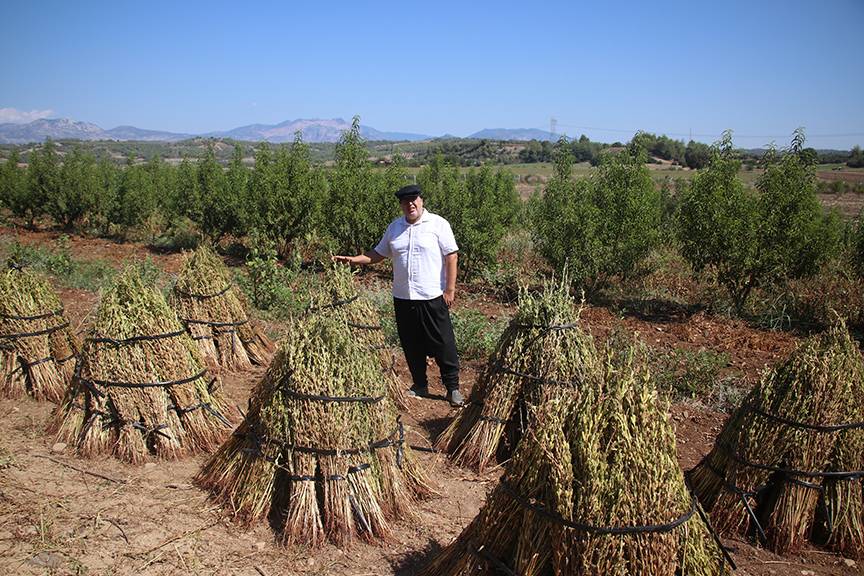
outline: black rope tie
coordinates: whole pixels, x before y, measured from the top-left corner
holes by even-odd
[[[197,403],[186,407],[182,407],[174,405],[169,405],[168,410],[174,410],[179,414],[184,414],[192,412],[199,409],[203,409],[215,417],[227,427],[232,427],[231,423],[218,411],[214,408],[210,402],[201,401]]]
[[[62,315],[64,311],[63,307],[56,310],[27,316],[15,315],[0,313],[0,318],[12,320],[31,321]]]
[[[688,521],[696,511],[697,505],[694,498],[690,498],[690,508],[671,522],[660,524],[612,527],[596,526],[571,521],[539,504],[535,504],[518,493],[507,480],[502,480],[499,484],[504,492],[525,509],[532,511],[557,524],[571,529],[590,534],[603,535],[621,535],[670,532]]]
[[[143,341],[152,341],[180,336],[185,334],[185,330],[181,330],[151,335],[143,335],[128,337],[130,338],[119,339],[108,337],[91,337],[86,339],[85,342],[102,343],[106,343],[116,347]]]
[[[248,319],[236,321],[213,321],[185,318],[180,319],[183,323],[192,324],[203,325],[216,328],[225,327],[234,327],[243,325],[249,323]]]
[[[108,387],[131,388],[164,387],[184,384],[192,382],[206,375],[206,368],[198,373],[188,377],[176,380],[169,381],[149,382],[127,382],[102,380],[80,377],[79,380],[93,392],[100,397],[104,395],[96,386]]]
[[[235,431],[234,435],[241,438],[249,438],[255,446],[254,448],[244,448],[243,451],[254,453],[260,456],[264,456],[262,444],[274,445],[284,450],[300,453],[322,456],[333,456],[337,457],[364,454],[388,447],[397,446],[397,464],[401,461],[401,448],[404,443],[404,433],[401,427],[401,421],[397,420],[398,428],[385,438],[371,443],[367,447],[358,448],[334,449],[295,445],[280,439],[259,435],[253,429],[248,432]],[[396,436],[396,441],[392,438]]]
[[[180,288],[175,283],[174,291],[179,294],[186,297],[198,299],[208,299],[217,297],[223,295],[231,289],[233,285],[229,283],[228,285],[216,292],[204,294],[199,294],[186,291]]]
[[[469,552],[491,565],[499,571],[502,572],[508,576],[518,576],[508,565],[485,550],[485,545],[478,547],[468,547]]]
[[[767,412],[754,406],[749,406],[747,410],[770,420],[795,428],[819,432],[830,433],[847,430],[858,429],[864,428],[864,422],[856,422],[843,424],[823,425],[817,425],[798,422],[776,415]]]
[[[0,334],[0,340],[7,339],[11,340],[25,338],[47,335],[65,328],[69,327],[70,325],[69,321],[65,321],[60,324],[44,329],[36,331],[5,334]]]

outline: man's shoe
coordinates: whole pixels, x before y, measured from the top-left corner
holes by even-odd
[[[407,396],[417,398],[423,398],[428,397],[429,394],[428,387],[412,386],[407,392]]]
[[[464,399],[462,395],[458,389],[448,391],[447,395],[447,399],[449,402],[451,407],[460,407],[464,406]]]

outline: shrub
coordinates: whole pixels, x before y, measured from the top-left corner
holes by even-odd
[[[466,280],[494,264],[503,237],[512,225],[519,210],[519,202],[512,174],[504,170],[494,172],[487,166],[471,171],[464,177],[460,177],[458,168],[447,163],[442,155],[438,154],[429,165],[419,172],[418,181],[423,188],[427,208],[445,218],[450,223],[459,248],[460,268]]]
[[[740,165],[733,153],[730,131],[712,148],[712,158],[708,167],[696,175],[682,195],[678,220],[678,230],[682,253],[696,271],[710,269],[715,273],[717,282],[728,291],[736,309],[740,314],[753,288],[785,278],[798,278],[814,274],[839,248],[842,231],[837,214],[826,214],[821,208],[815,195],[815,176],[811,162],[799,153],[803,144],[803,134],[798,132],[789,151],[781,155],[769,151],[764,160],[765,172],[756,183],[761,195],[747,189],[738,176]]]
[[[558,143],[554,172],[541,199],[533,201],[529,211],[533,216],[536,243],[540,252],[555,268],[560,269],[566,264],[573,281],[591,293],[603,288],[612,276],[627,278],[636,272],[638,263],[658,244],[661,209],[660,196],[644,165],[644,152],[626,150],[614,155],[609,154],[602,156],[597,177],[592,180],[574,179],[571,172],[572,159],[567,148]]]

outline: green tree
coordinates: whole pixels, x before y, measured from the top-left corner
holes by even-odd
[[[350,130],[345,132],[336,146],[334,168],[330,175],[330,192],[327,207],[326,227],[334,240],[338,251],[342,253],[354,253],[364,251],[375,245],[397,209],[393,197],[394,189],[388,189],[386,179],[375,172],[369,160],[365,142],[359,134],[359,117],[355,116]]]
[[[554,268],[560,270],[567,266],[570,275],[580,285],[590,284],[599,274],[601,249],[598,232],[600,217],[599,211],[591,200],[591,191],[588,179],[574,179],[572,172],[573,157],[566,140],[562,138],[556,146],[554,156],[554,171],[541,197],[531,200],[534,239],[539,251]]]
[[[204,235],[214,242],[218,242],[224,235],[238,229],[243,218],[241,213],[242,207],[242,197],[233,196],[229,188],[225,172],[216,159],[214,150],[211,145],[197,167],[197,174],[198,190],[200,194],[201,210],[199,224]]]
[[[741,162],[734,157],[731,134],[728,130],[712,149],[712,157],[707,168],[695,175],[689,186],[683,192],[679,209],[679,238],[682,254],[697,272],[709,268],[715,268],[718,282],[726,288],[739,311],[759,279],[757,264],[759,248],[758,228],[759,224],[758,204],[756,196],[747,190],[738,175]]]
[[[852,246],[853,266],[860,276],[864,277],[864,209],[859,213],[857,226],[854,231],[853,242]]]
[[[742,311],[751,292],[756,287],[786,278],[796,278],[812,274],[838,249],[842,232],[836,215],[824,214],[815,195],[815,175],[806,155],[798,153],[803,149],[803,133],[797,132],[789,151],[781,156],[770,150],[763,160],[765,171],[757,182],[758,194],[747,189],[738,176],[741,163],[733,155],[731,133],[727,131],[712,151],[712,159],[708,167],[696,175],[682,196],[679,212],[679,238],[684,256],[697,271],[710,268],[715,271],[717,280],[729,293],[737,310]]]
[[[0,201],[15,215],[19,217],[27,217],[30,204],[30,190],[28,186],[26,170],[19,165],[20,159],[18,151],[13,149],[7,161],[0,166]]]
[[[838,253],[841,242],[841,231],[837,216],[825,213],[816,195],[815,156],[804,147],[804,133],[800,128],[795,134],[789,150],[781,155],[770,149],[763,159],[764,171],[755,184],[761,193],[759,201],[760,225],[760,243],[759,264],[762,272],[768,280],[783,277],[798,278],[814,274],[830,258]]]
[[[470,279],[476,272],[494,263],[503,237],[514,221],[519,210],[519,203],[512,174],[506,171],[494,172],[487,166],[471,171],[464,177],[460,177],[458,168],[447,163],[442,154],[438,154],[429,165],[418,174],[418,182],[423,189],[427,208],[448,220],[460,247],[460,270],[466,279]]]
[[[120,171],[107,157],[103,157],[98,163],[96,170],[97,186],[95,192],[95,197],[91,212],[92,223],[104,236],[109,233],[112,216],[116,211],[120,182],[122,176]]]
[[[629,277],[636,269],[638,264],[658,243],[660,237],[661,197],[659,190],[655,187],[645,163],[644,153],[624,150],[616,154],[606,154],[602,157],[596,179],[593,183],[593,205],[598,214],[600,226],[596,229],[599,248],[599,274],[597,280],[604,283],[610,276]]]
[[[686,166],[692,169],[701,169],[707,166],[711,159],[711,148],[707,144],[696,142],[692,140],[686,146],[684,157]]]
[[[851,149],[849,157],[846,162],[847,166],[856,168],[860,167],[864,167],[864,153],[858,145],[856,145]]]
[[[204,208],[198,173],[198,166],[185,156],[179,164],[174,182],[174,190],[172,204],[170,212],[173,217],[185,217],[197,223],[201,222]]]
[[[292,243],[316,229],[321,224],[320,210],[327,197],[327,181],[322,171],[311,164],[309,147],[302,140],[302,135],[298,130],[293,144],[290,149],[281,148],[276,154],[272,163],[268,162],[267,167],[269,174],[265,176],[262,171],[257,198],[258,214],[257,225],[276,245],[282,254],[286,255]]]
[[[128,233],[129,229],[140,225],[154,213],[157,207],[157,185],[153,174],[158,174],[161,167],[158,159],[152,160],[149,165],[137,163],[134,157],[130,156],[120,179],[114,213],[112,220],[122,228],[124,233]]]
[[[29,192],[25,198],[25,202],[17,207],[22,211],[16,215],[26,218],[30,229],[35,229],[35,220],[44,213],[52,198],[56,197],[58,193],[60,176],[59,171],[59,162],[54,141],[48,140],[41,148],[33,151],[30,156],[27,174],[27,179]]]
[[[47,210],[57,223],[67,230],[71,230],[74,224],[90,214],[96,203],[98,196],[99,178],[95,158],[77,145],[71,152],[67,154],[60,168],[58,182],[53,196],[48,201]]]

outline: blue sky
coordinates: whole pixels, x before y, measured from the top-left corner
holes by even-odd
[[[0,76],[0,120],[64,116],[109,128],[126,124],[144,128],[196,133],[301,118],[361,117],[361,123],[381,130],[464,136],[484,128],[549,128],[551,116],[558,120],[558,132],[604,141],[628,140],[636,129],[711,142],[726,128],[733,129],[736,146],[787,145],[794,128],[805,126],[809,146],[846,148],[864,142],[864,67],[859,30],[864,20],[863,0],[722,2],[694,0],[687,2],[543,2],[404,2],[144,2],[54,2],[5,2],[0,20],[0,47],[4,56]]]

